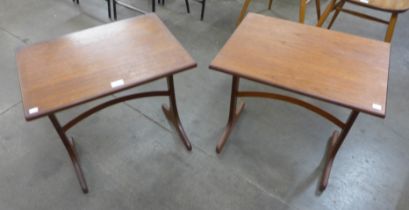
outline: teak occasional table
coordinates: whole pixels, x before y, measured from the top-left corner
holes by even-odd
[[[327,152],[327,160],[320,183],[320,190],[323,191],[327,185],[333,161],[338,150],[346,137],[359,113],[363,112],[380,117],[385,117],[389,65],[390,45],[386,43],[314,27],[250,13],[243,21],[210,65],[211,69],[233,75],[229,118],[224,132],[216,148],[217,153],[221,152],[244,106],[244,102],[237,106],[237,98],[242,97],[260,97],[281,100],[303,107],[323,117],[339,127],[341,131],[335,131],[331,136]],[[299,99],[273,93],[245,91],[239,91],[239,78],[247,79],[286,90],[348,108],[352,110],[346,122],[340,120],[331,114],[313,105]]]
[[[64,36],[57,39],[29,46],[17,52],[17,59],[25,118],[30,121],[44,116],[48,116],[67,150],[72,162],[83,192],[87,194],[88,188],[79,163],[79,159],[75,147],[74,141],[67,136],[66,132],[80,121],[94,113],[109,106],[128,100],[145,97],[162,96],[169,97],[170,103],[169,108],[162,106],[163,110],[168,118],[175,126],[186,148],[191,151],[191,145],[184,131],[179,118],[176,104],[173,74],[195,67],[196,63],[169,31],[155,14],[146,15],[97,27]],[[161,91],[144,92],[116,98],[90,109],[74,118],[65,125],[60,125],[55,115],[59,111],[149,82],[163,78],[167,79],[168,89]]]

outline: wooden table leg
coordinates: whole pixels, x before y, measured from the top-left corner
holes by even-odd
[[[66,135],[56,117],[54,114],[50,114],[49,117],[60,138],[62,141],[70,157],[72,162],[80,185],[82,190],[84,194],[88,193],[88,189],[87,184],[85,179],[80,165],[78,156],[77,152],[75,148],[75,144],[73,139],[70,140]]]
[[[360,112],[353,110],[355,111],[352,111],[345,125],[342,129],[340,133],[337,131],[334,132],[329,141],[328,147],[327,150],[327,160],[326,160],[322,176],[320,182],[319,189],[321,192],[325,190],[328,184],[328,182],[333,162],[338,151],[344,141],[346,137],[357,117],[359,113]]]
[[[238,110],[237,107],[237,103],[239,84],[239,77],[237,76],[233,76],[232,82],[231,99],[230,104],[230,108],[228,122],[223,133],[223,134],[216,147],[216,152],[219,153],[221,152],[230,134],[240,115],[245,106],[244,102],[240,104]]]
[[[169,100],[170,104],[169,106],[163,105],[162,107],[163,111],[168,119],[172,122],[176,129],[181,139],[188,151],[192,151],[192,147],[190,142],[188,138],[180,121],[180,120],[177,108],[176,101],[174,86],[173,76],[169,76],[168,75],[167,80],[169,95]]]
[[[321,16],[317,24],[318,27],[321,27],[324,23],[330,13],[334,10],[336,2],[336,0],[331,0],[327,7]]]
[[[245,1],[241,10],[236,26],[238,26],[244,18],[247,12],[249,4],[250,4],[252,0],[245,0]]]
[[[393,35],[395,26],[397,21],[398,15],[398,13],[397,12],[393,12],[390,19],[384,41],[390,43],[392,40]]]

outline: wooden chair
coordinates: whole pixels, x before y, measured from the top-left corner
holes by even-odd
[[[302,23],[304,23],[305,18],[305,14],[306,10],[307,0],[300,0],[299,18],[299,22]],[[253,1],[251,0],[245,0],[239,17],[237,23],[238,26],[245,16],[247,12],[249,4]],[[321,15],[320,8],[320,0],[315,0],[316,4],[317,19],[320,20],[320,13]],[[268,9],[271,10],[273,0],[269,0],[269,2]]]
[[[352,15],[373,21],[383,23],[388,25],[386,34],[384,40],[386,42],[391,42],[396,22],[397,22],[398,14],[407,11],[409,8],[409,0],[338,0],[331,0],[331,1],[322,15],[317,25],[317,26],[321,27],[331,12],[335,10],[335,12],[327,28],[330,29],[337,17],[341,11]],[[372,16],[351,10],[342,8],[346,2],[361,6],[368,8],[377,10],[391,13],[391,17],[388,21]]]

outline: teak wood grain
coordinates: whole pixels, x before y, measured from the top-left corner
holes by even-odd
[[[409,8],[409,0],[368,0],[368,3],[365,2],[367,1],[355,0],[348,0],[349,2],[357,4],[375,9],[392,12],[403,12],[408,10]]]
[[[191,68],[196,66],[195,62],[155,14],[146,15],[109,24],[74,33],[52,40],[32,45],[17,51],[17,60],[25,117],[30,120],[104,96]],[[124,85],[115,88],[111,88],[111,82],[123,79]],[[38,113],[29,114],[29,110],[34,107],[38,107]]]
[[[343,106],[381,117],[385,117],[389,65],[390,45],[386,43],[306,25],[250,13],[244,20],[230,38],[211,64],[209,68],[292,91]],[[374,104],[381,105],[381,110],[373,109]]]

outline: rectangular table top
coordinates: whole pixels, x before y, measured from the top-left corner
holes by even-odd
[[[256,14],[249,13],[210,65],[211,69],[220,71],[291,91],[381,117],[385,117],[389,66],[390,44],[378,41],[292,22]]]
[[[195,67],[196,63],[155,14],[146,15],[100,26],[74,33],[52,40],[25,47],[17,52],[17,62],[25,116],[28,121],[57,111],[132,87],[191,68]]]

